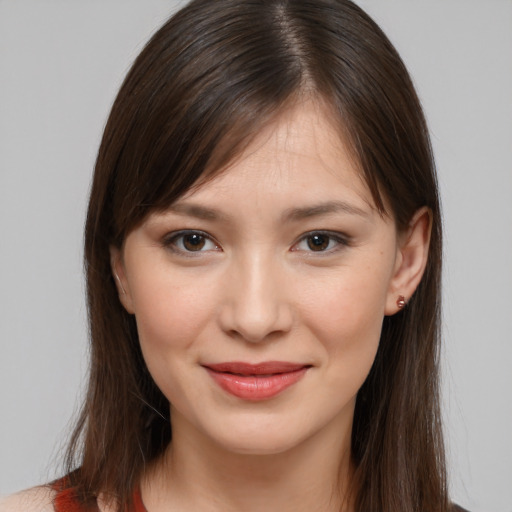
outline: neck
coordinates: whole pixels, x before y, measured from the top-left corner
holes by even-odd
[[[180,421],[173,421],[173,439],[164,456],[148,473],[142,485],[143,499],[149,512],[159,512],[164,510],[217,512],[278,510],[282,512],[296,512],[316,510],[330,512],[351,511],[348,495],[352,471],[350,459],[350,439],[351,425],[342,426],[336,422],[291,449],[278,453],[261,455],[233,453],[214,443],[193,428],[181,428]]]

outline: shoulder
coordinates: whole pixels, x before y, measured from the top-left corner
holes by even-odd
[[[456,504],[452,504],[452,507],[450,512],[470,512],[465,509],[461,507]],[[1,510],[0,512],[2,512]]]
[[[53,499],[55,492],[50,487],[44,486],[40,486],[29,489],[20,492],[6,497],[0,497],[0,512],[54,512]]]

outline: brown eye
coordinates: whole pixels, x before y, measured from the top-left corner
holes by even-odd
[[[329,246],[330,240],[330,236],[323,234],[314,234],[307,237],[307,244],[308,248],[312,251],[323,251]]]
[[[298,251],[311,254],[314,253],[318,253],[318,256],[323,255],[333,254],[345,248],[350,246],[350,237],[346,234],[334,231],[310,231],[309,233],[305,233],[302,237],[291,249],[293,252]]]
[[[205,252],[217,251],[221,251],[220,247],[208,234],[201,231],[188,230],[168,234],[162,241],[164,246],[176,253],[184,256],[188,255],[190,256],[194,253],[198,255]]]
[[[185,235],[183,237],[183,247],[188,251],[199,251],[205,247],[206,241],[205,237],[201,235],[196,233]]]

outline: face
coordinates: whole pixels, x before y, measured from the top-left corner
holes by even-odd
[[[129,312],[135,315],[144,359],[154,380],[171,404],[171,419],[174,432],[186,431],[208,442],[237,453],[280,453],[310,439],[350,432],[356,395],[368,374],[378,347],[383,316],[394,313],[403,257],[393,219],[380,215],[374,208],[371,195],[337,133],[318,105],[305,104],[281,115],[276,122],[259,135],[240,158],[218,176],[184,196],[163,213],[155,213],[128,235],[120,252],[113,250],[113,265],[119,279],[121,300]]]

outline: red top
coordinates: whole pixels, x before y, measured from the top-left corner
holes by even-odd
[[[52,487],[57,493],[54,499],[54,508],[55,512],[100,512],[96,501],[92,504],[87,506],[81,504],[78,500],[74,489],[66,487],[66,477],[53,483]],[[125,511],[127,512],[147,512],[147,511],[142,501],[140,490],[137,488],[132,497],[133,506]],[[450,507],[451,512],[468,512],[467,510],[454,504]]]
[[[100,512],[96,501],[90,505],[84,505],[80,503],[76,495],[75,489],[66,487],[65,484],[66,478],[53,482],[52,487],[57,493],[54,499],[54,508],[55,512]],[[126,512],[147,512],[147,511],[142,501],[140,490],[137,488],[133,495],[132,500],[133,504],[131,508],[127,509]]]

